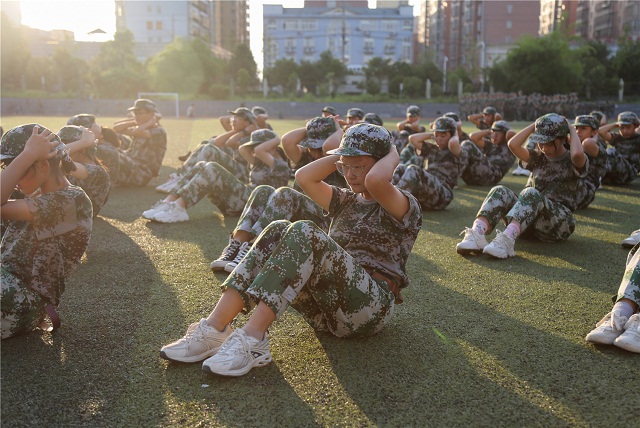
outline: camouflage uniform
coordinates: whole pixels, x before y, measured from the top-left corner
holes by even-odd
[[[184,175],[197,164],[200,162],[216,162],[233,174],[237,179],[246,182],[248,179],[248,170],[246,162],[240,162],[226,151],[209,142],[203,142],[189,157],[182,166],[177,169],[178,175]]]
[[[101,161],[103,163],[107,170],[112,184],[115,184],[118,178],[120,169],[120,153],[119,149],[110,144],[104,143],[100,143],[96,148],[96,155]]]
[[[488,142],[485,136],[484,148],[482,149],[470,140],[463,141],[461,145],[462,150],[459,158],[461,178],[469,185],[494,185],[501,181],[512,165],[516,158],[508,147],[507,142],[499,144],[494,144],[490,136]],[[508,125],[505,121],[496,121],[492,126],[492,131],[506,133],[510,129]]]
[[[452,190],[457,183],[459,168],[459,159],[451,153],[448,148],[440,149],[437,145],[424,142],[419,156],[423,165],[426,159],[426,169],[413,165],[397,165],[392,181],[399,189],[407,190],[418,199],[423,210],[444,210],[452,200],[454,195]],[[449,126],[453,126],[453,130],[448,132],[456,132],[455,122],[448,118],[435,120],[446,120]]]
[[[144,186],[153,178],[157,176],[162,163],[167,146],[167,138],[165,130],[162,127],[158,126],[147,130],[151,134],[149,138],[143,138],[137,137],[132,139],[131,146],[126,150],[119,150],[119,167],[117,184],[124,185]]]
[[[521,162],[521,166],[533,172],[525,189],[518,195],[505,186],[497,186],[491,189],[484,201],[477,215],[485,217],[493,229],[501,219],[507,224],[513,219],[519,222],[523,236],[532,236],[544,241],[553,241],[566,240],[573,232],[575,228],[575,219],[572,212],[576,210],[579,202],[577,198],[581,184],[581,177],[585,176],[588,169],[588,159],[582,172],[578,171],[571,161],[570,151],[567,151],[565,157],[560,160],[551,161],[545,156],[537,151],[529,150],[530,159],[528,163]]]
[[[640,243],[634,246],[630,251],[627,259],[625,272],[616,296],[614,301],[618,301],[624,298],[629,299],[640,305]]]
[[[244,310],[248,311],[259,301],[265,302],[279,317],[290,304],[317,330],[327,330],[339,337],[355,337],[378,333],[390,321],[395,305],[395,297],[389,285],[390,279],[401,288],[408,286],[405,264],[421,227],[422,217],[418,203],[411,195],[404,191],[410,202],[410,208],[402,222],[392,218],[376,201],[368,201],[348,190],[334,187],[330,210],[333,219],[328,235],[310,220],[291,223],[285,220],[272,222],[259,236],[249,252],[222,285],[222,289],[233,288],[239,292],[245,303]],[[384,280],[374,273],[378,272],[388,278]]]
[[[82,188],[90,198],[93,208],[93,216],[96,217],[101,209],[107,202],[109,194],[111,181],[108,173],[101,165],[84,164],[82,165],[87,169],[89,176],[84,179],[80,179],[73,177],[69,177],[69,181],[73,184]]]
[[[328,184],[339,187],[345,188],[347,185],[344,177],[336,171],[334,171],[326,178],[323,181]],[[314,161],[313,157],[311,155],[308,151],[303,151],[300,160],[295,164],[294,168],[298,169]],[[299,192],[303,192],[298,183],[294,181],[293,188]]]
[[[12,221],[4,235],[1,244],[2,263],[1,272],[1,282],[2,339],[32,330],[38,326],[45,316],[44,308],[47,304],[58,305],[65,287],[65,283],[77,266],[89,242],[92,225],[92,209],[91,202],[83,190],[75,186],[69,186],[61,190],[44,194],[34,198],[25,198],[33,221]]]
[[[612,147],[607,150],[608,162],[607,173],[603,178],[602,182],[606,184],[628,184],[636,178],[640,169],[640,134],[635,134],[629,138],[624,138],[618,133],[611,133],[611,139],[609,143]]]
[[[596,136],[595,139],[598,150],[597,156],[593,157],[585,151],[585,155],[589,158],[589,168],[587,176],[583,180],[582,192],[578,196],[579,203],[577,209],[584,209],[594,200],[596,191],[600,186],[602,178],[607,173],[607,165],[608,159],[606,142],[600,136]],[[588,115],[580,115],[575,118],[574,126],[578,126],[589,127],[593,130],[597,130],[599,126],[599,122],[596,117]]]

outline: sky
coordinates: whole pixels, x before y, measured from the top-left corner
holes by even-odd
[[[22,19],[22,24],[34,28],[45,30],[63,29],[73,31],[76,40],[100,42],[112,40],[115,32],[115,0],[19,0]],[[250,0],[250,46],[256,61],[260,64],[262,60],[262,4],[281,4],[286,7],[301,7],[304,0]],[[95,29],[101,29],[107,34],[87,34]],[[0,7],[7,3],[15,3],[15,0],[0,0]],[[370,7],[374,5],[375,0],[369,0]],[[415,4],[418,0],[412,0],[409,4]]]

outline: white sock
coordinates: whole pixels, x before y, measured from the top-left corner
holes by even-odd
[[[612,312],[616,311],[618,313],[622,316],[628,318],[632,316],[635,312],[635,310],[633,306],[628,302],[624,301],[620,301],[616,302],[612,310]]]
[[[520,225],[516,223],[510,223],[507,227],[504,232],[506,234],[513,239],[515,239],[519,236],[520,232]]]
[[[486,234],[487,230],[487,224],[483,220],[477,219],[476,219],[473,224],[471,229],[479,232],[484,235]]]

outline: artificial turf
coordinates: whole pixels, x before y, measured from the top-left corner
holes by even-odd
[[[591,207],[576,213],[577,229],[567,241],[558,243],[518,240],[515,259],[497,260],[482,256],[460,257],[454,250],[464,227],[469,226],[489,188],[466,186],[461,180],[452,203],[444,212],[424,212],[424,224],[407,266],[411,283],[389,326],[376,336],[346,341],[313,331],[292,308],[270,329],[273,363],[239,378],[214,377],[201,372],[199,364],[173,364],[159,358],[159,347],[181,336],[189,324],[208,314],[217,300],[224,275],[211,273],[208,265],[223,249],[238,218],[225,218],[206,200],[189,210],[189,223],[161,224],[146,221],[139,216],[162,196],[153,190],[180,164],[177,157],[222,129],[213,119],[180,120],[162,119],[170,140],[161,175],[144,188],[115,188],[94,225],[92,240],[80,267],[68,283],[59,311],[64,325],[56,333],[35,332],[1,342],[1,426],[379,426],[637,426],[640,406],[636,378],[640,370],[640,356],[616,348],[585,343],[584,336],[610,308],[621,278],[627,253],[618,242],[640,226],[640,179],[627,186],[603,186]],[[278,134],[305,124],[300,120],[272,121]],[[519,192],[527,179],[508,174],[502,183]],[[47,117],[36,121],[56,131],[67,118]],[[4,130],[34,119],[6,116],[3,121]],[[115,118],[101,118],[101,124],[110,125]]]

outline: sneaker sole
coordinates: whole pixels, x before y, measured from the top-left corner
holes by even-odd
[[[636,353],[640,353],[640,345],[637,340],[635,343],[631,343],[623,340],[615,340],[613,343],[615,346],[628,351]]]
[[[483,248],[479,249],[471,249],[461,248],[457,246],[456,245],[456,250],[458,254],[463,255],[477,254],[481,254],[483,252]]]
[[[203,354],[197,356],[189,357],[181,357],[177,358],[168,356],[165,352],[161,350],[160,353],[161,358],[169,361],[187,363],[193,363],[202,361],[216,354],[221,347],[217,347]]]
[[[210,264],[210,266],[211,270],[216,271],[224,271],[225,269],[225,267],[228,262],[225,261],[224,264],[215,264],[215,261]]]
[[[252,368],[257,367],[262,367],[268,365],[272,360],[270,352],[269,352],[256,359],[250,364],[240,369],[232,370],[225,371],[224,373],[214,371],[208,366],[203,364],[202,371],[209,374],[214,374],[224,376],[231,376],[235,377],[244,375],[248,373]]]
[[[613,345],[618,336],[614,337],[592,336],[587,335],[585,338],[586,341],[592,343],[602,345]]]
[[[486,247],[484,251],[483,249],[483,254],[486,254],[491,256],[495,258],[501,259],[505,259],[510,257],[514,257],[516,255],[514,254],[509,254],[505,255],[501,254],[500,255],[491,253],[493,252],[490,251],[492,250],[486,251]]]

